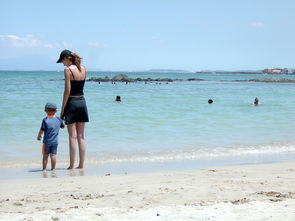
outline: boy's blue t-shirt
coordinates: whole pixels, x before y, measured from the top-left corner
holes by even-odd
[[[64,127],[64,123],[63,122],[60,118],[56,117],[45,117],[42,121],[41,128],[44,132],[43,143],[48,144],[58,144],[58,137],[59,129]]]

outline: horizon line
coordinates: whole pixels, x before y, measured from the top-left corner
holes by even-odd
[[[101,70],[89,69],[86,71],[97,72],[186,72],[190,73],[203,72],[260,72],[264,69],[258,69],[260,70],[255,69],[239,70],[194,70],[176,69],[157,69],[139,70]],[[45,70],[39,69],[0,69],[0,71],[41,71],[60,72],[64,70],[53,70],[43,69]],[[288,69],[290,69],[289,67]]]

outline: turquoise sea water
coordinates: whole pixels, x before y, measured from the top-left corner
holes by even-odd
[[[189,160],[220,159],[225,157],[246,156],[265,156],[295,153],[295,146],[294,83],[274,83],[238,82],[232,81],[259,78],[286,78],[295,79],[295,76],[280,75],[276,76],[266,75],[171,73],[136,72],[89,72],[87,78],[94,77],[112,77],[121,73],[127,74],[131,78],[168,78],[177,79],[200,78],[205,81],[185,81],[159,84],[139,82],[126,84],[106,82],[99,84],[95,82],[86,82],[85,89],[85,95],[88,106],[90,121],[86,126],[87,158],[88,163],[98,164],[128,162],[163,162],[173,160]],[[0,167],[14,167],[18,166],[27,167],[40,164],[41,156],[41,144],[36,138],[42,119],[45,115],[44,106],[46,102],[51,101],[61,106],[64,82],[62,72],[26,71],[0,71],[0,94]],[[59,161],[64,162],[68,161],[68,139],[66,129],[60,131],[60,143],[58,151]],[[259,97],[263,105],[257,106],[250,105],[255,97]],[[122,103],[115,103],[114,99],[118,94],[122,97]],[[206,102],[210,97],[215,102],[210,105]]]

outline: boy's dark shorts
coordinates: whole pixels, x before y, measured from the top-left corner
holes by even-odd
[[[58,144],[45,144],[45,152],[46,156],[48,154],[56,154],[57,152],[57,150]]]

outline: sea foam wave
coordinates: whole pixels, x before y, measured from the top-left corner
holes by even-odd
[[[267,155],[273,155],[282,154],[295,153],[295,143],[270,143],[268,144],[242,145],[238,146],[231,146],[211,148],[196,148],[181,150],[159,151],[126,152],[116,153],[88,153],[87,164],[97,164],[120,163],[158,162],[174,161],[206,159],[217,159],[229,157],[242,156]],[[21,160],[17,159],[18,160],[14,160],[4,161],[0,162],[0,168],[32,167],[40,167],[40,159]],[[58,157],[58,165],[67,165],[68,159]]]
[[[137,162],[157,162],[181,160],[196,160],[201,159],[230,157],[248,155],[270,155],[291,153],[295,153],[295,143],[273,143],[269,144],[249,145],[231,146],[212,148],[195,148],[183,150],[159,151],[138,152],[128,153],[113,153],[103,154],[98,156],[94,156],[88,159],[89,162],[96,163],[114,163]]]

